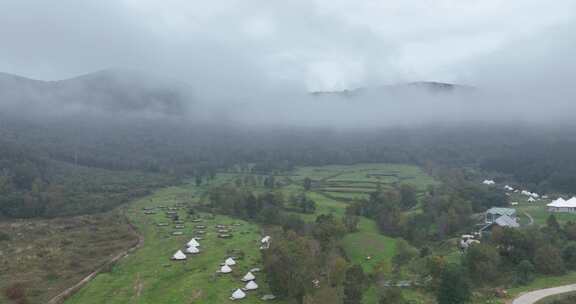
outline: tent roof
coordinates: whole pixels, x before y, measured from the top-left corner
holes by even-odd
[[[242,299],[246,297],[246,294],[240,289],[236,289],[232,294],[232,298],[237,299]]]
[[[187,246],[196,247],[200,246],[199,242],[194,238],[192,238],[187,244]]]
[[[228,257],[225,261],[225,264],[231,266],[231,265],[235,265],[236,264],[235,260],[229,257],[229,259]]]
[[[258,286],[255,281],[251,280],[253,281],[249,281],[246,285],[245,288],[248,290],[253,290],[258,288]]]
[[[180,250],[179,250],[173,255],[173,259],[178,260],[183,260],[187,258],[185,254]]]
[[[250,281],[255,279],[255,276],[251,273],[253,272],[248,272],[242,279],[242,281]]]
[[[563,198],[559,198],[555,200],[548,204],[547,205],[548,207],[565,208],[576,208],[576,197],[573,197],[568,200],[564,200]]]
[[[188,253],[199,253],[200,251],[197,247],[191,246],[187,248],[186,251]]]
[[[220,272],[224,273],[228,273],[232,272],[232,269],[227,265],[225,265],[221,267]]]

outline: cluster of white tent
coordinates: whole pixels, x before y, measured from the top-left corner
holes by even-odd
[[[192,238],[186,245],[186,247],[185,252],[189,254],[196,254],[200,253],[200,249],[197,247],[200,247],[200,243],[194,238]],[[178,250],[172,257],[173,260],[186,260],[187,258],[186,254],[181,250]]]
[[[494,185],[495,183],[495,181],[493,180],[484,180],[482,183],[486,185]]]
[[[516,190],[512,187],[508,185],[505,185],[504,188],[505,190],[509,191],[513,191]]]
[[[246,283],[244,288],[239,288],[235,290],[232,294],[230,298],[232,300],[238,300],[242,299],[246,297],[246,295],[245,291],[249,291],[258,289],[258,285],[255,281],[256,278],[252,272],[250,270],[242,279],[242,281]]]
[[[536,199],[540,198],[540,195],[534,192],[531,192],[526,190],[522,190],[521,193],[523,195],[530,197],[534,199]]]

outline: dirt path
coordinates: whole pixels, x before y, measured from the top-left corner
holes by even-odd
[[[528,217],[530,222],[529,221],[528,225],[532,225],[534,224],[534,220],[532,216],[528,213],[524,211],[523,213]]]
[[[518,297],[511,302],[511,304],[534,304],[540,300],[550,296],[567,293],[576,291],[576,284],[567,285],[558,287],[543,289],[530,292],[524,294]]]
[[[128,224],[131,230],[136,234],[138,239],[135,245],[124,251],[115,256],[103,265],[98,268],[89,274],[72,287],[70,287],[51,299],[47,304],[62,304],[65,300],[69,298],[77,292],[86,284],[96,277],[103,269],[112,265],[121,259],[127,256],[131,253],[138,249],[143,245],[144,241],[143,236],[139,234],[137,230],[129,220],[127,216],[125,215]]]

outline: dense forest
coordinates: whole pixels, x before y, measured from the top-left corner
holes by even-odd
[[[400,128],[380,130],[339,130],[316,128],[261,127],[234,127],[225,125],[174,121],[163,119],[71,119],[34,119],[2,117],[0,127],[1,137],[0,156],[1,170],[0,190],[3,195],[0,207],[1,215],[13,217],[48,216],[104,211],[143,193],[152,186],[161,186],[194,176],[205,177],[237,165],[248,167],[254,172],[271,173],[291,170],[294,166],[381,162],[417,164],[437,176],[441,175],[454,179],[474,180],[482,172],[494,173],[497,178],[522,184],[540,192],[568,192],[576,187],[576,158],[571,151],[576,151],[576,143],[570,129],[546,128],[533,129],[508,126],[429,126],[425,128]],[[450,176],[452,168],[471,168],[469,176]],[[79,175],[100,177],[86,179],[72,187],[67,183],[78,178],[65,178]],[[89,198],[80,199],[78,193],[93,193]],[[466,190],[462,189],[460,197],[466,199]]]

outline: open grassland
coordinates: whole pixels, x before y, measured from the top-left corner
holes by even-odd
[[[135,244],[137,237],[130,229],[120,211],[116,211],[97,215],[82,216],[54,219],[14,220],[0,222],[0,232],[9,238],[0,242],[0,290],[4,291],[9,287],[19,289],[23,292],[28,303],[46,303],[49,299],[76,282],[120,252]],[[0,296],[0,303],[9,303],[2,292]]]
[[[199,223],[192,223],[183,210],[178,210],[181,220],[185,221],[185,228],[177,230],[183,232],[182,236],[170,235],[176,230],[163,212],[150,215],[145,215],[142,209],[160,206],[172,206],[180,202],[195,199],[194,195],[198,195],[197,187],[173,187],[161,190],[149,197],[139,199],[129,206],[129,217],[145,239],[144,246],[126,259],[122,260],[108,272],[100,274],[90,283],[66,303],[228,303],[232,291],[245,285],[239,280],[249,269],[261,266],[259,246],[260,228],[256,225],[216,214],[213,219],[206,217]],[[206,232],[201,241],[201,254],[190,256],[187,261],[171,261],[170,257],[179,249],[183,249],[185,244],[193,235],[196,225],[207,225]],[[265,278],[263,273],[256,274],[260,289],[250,292],[241,303],[261,303],[260,296],[266,292]],[[243,258],[238,260],[238,265],[234,266],[232,274],[215,274],[226,257],[238,255],[238,251],[243,254]],[[234,236],[230,239],[218,239],[215,224],[232,226]],[[157,227],[158,222],[171,224],[165,227]]]
[[[396,251],[396,240],[381,234],[378,230],[374,221],[366,218],[361,218],[358,227],[358,231],[353,233],[347,234],[342,241],[342,245],[348,257],[353,263],[361,265],[366,273],[372,273],[377,267],[380,271],[389,272],[391,268],[391,260]]]

